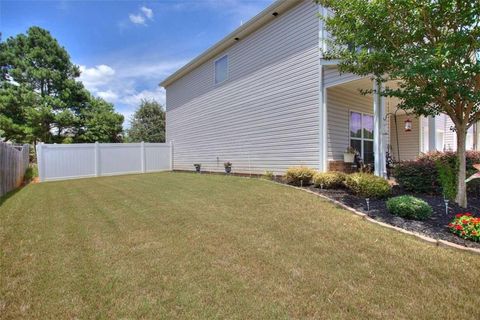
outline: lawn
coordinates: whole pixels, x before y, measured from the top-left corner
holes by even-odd
[[[371,224],[313,195],[284,186],[256,179],[182,173],[158,173],[32,184],[5,198],[0,205],[0,319],[27,318],[43,319],[77,318],[82,319],[101,318],[236,318],[240,319],[293,318],[410,318],[480,318],[480,256],[433,246],[394,231]]]

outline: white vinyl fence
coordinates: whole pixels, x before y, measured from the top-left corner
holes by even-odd
[[[173,145],[166,143],[140,143],[103,143],[81,144],[37,144],[37,157],[40,181],[62,180],[86,177],[94,177],[99,176],[162,171],[167,171],[172,169],[172,164]]]

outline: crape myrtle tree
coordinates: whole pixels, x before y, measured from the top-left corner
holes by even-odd
[[[71,62],[69,54],[48,31],[38,27],[30,27],[26,33],[11,37],[0,43],[0,137],[7,141],[26,143],[44,142],[49,143],[78,142],[117,142],[121,136],[122,130],[123,116],[114,112],[113,106],[98,98],[94,98],[84,87],[82,83],[76,80],[80,75],[79,68]]]
[[[420,116],[433,116],[443,113],[447,114],[454,123],[457,139],[458,173],[456,202],[463,207],[467,207],[466,182],[466,134],[468,129],[480,119],[480,25],[480,1],[427,0],[316,0],[333,14],[321,16],[332,38],[328,52],[325,53],[327,59],[339,59],[339,68],[341,72],[349,72],[362,76],[370,75],[382,84],[393,80],[396,86],[383,85],[379,93],[384,96],[400,98],[399,107]]]
[[[161,104],[153,99],[151,100],[143,99],[140,104],[140,105],[130,120],[130,128],[128,131],[128,141],[133,142],[155,142],[160,143],[165,142],[165,112]]]

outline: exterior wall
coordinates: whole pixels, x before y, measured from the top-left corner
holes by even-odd
[[[167,141],[174,140],[174,170],[193,170],[193,163],[201,163],[204,171],[223,171],[223,163],[227,161],[233,162],[233,172],[265,173],[266,169],[280,175],[289,166],[304,165],[317,168],[319,164],[319,48],[319,30],[318,7],[310,1],[306,0],[240,41],[215,58],[207,62],[167,87]],[[229,80],[219,85],[214,85],[214,61],[228,53],[229,65]]]
[[[350,144],[349,127],[349,117],[350,111],[356,111],[369,114],[373,114],[373,99],[370,95],[365,96],[354,90],[348,90],[341,86],[335,86],[327,90],[327,104],[328,138],[328,158],[329,162],[334,161],[343,161],[343,154]]]
[[[362,77],[349,73],[340,73],[337,68],[336,66],[325,66],[323,72],[323,82],[325,87],[330,87],[338,85],[345,82],[357,80],[362,79]]]
[[[442,151],[457,151],[457,143],[456,132],[451,130],[454,128],[454,124],[452,120],[445,114],[441,114],[435,117],[436,129],[437,133],[442,131],[443,135],[443,142],[437,142],[437,150]],[[425,152],[429,151],[428,144],[428,119],[423,117],[422,121],[423,131],[422,151]],[[476,126],[472,126],[469,130],[467,134],[467,150],[474,150],[475,146],[474,142],[476,133],[474,127]],[[439,137],[437,134],[437,140]]]
[[[443,129],[445,134],[444,137],[444,149],[447,150],[456,150],[457,148],[457,140],[456,133],[450,129],[454,127],[454,125],[453,121],[449,117],[445,115],[441,115],[443,122]],[[437,126],[438,128],[438,124],[437,122]]]
[[[396,161],[413,160],[419,156],[420,152],[420,142],[421,138],[420,135],[421,129],[420,131],[421,122],[420,118],[416,118],[411,116],[403,115],[397,115],[398,137],[399,144],[400,148],[400,158],[398,154],[395,121],[393,116],[390,117],[390,135],[391,149],[393,156]],[[405,121],[408,117],[412,122],[412,130],[409,132],[405,132]]]

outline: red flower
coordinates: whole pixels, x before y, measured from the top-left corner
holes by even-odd
[[[465,219],[464,218],[461,222],[463,223],[461,224],[468,224],[469,221]]]
[[[478,235],[477,234],[477,231],[475,230],[474,230],[470,233],[474,236]]]
[[[461,234],[464,235],[467,233],[464,231],[463,230]]]
[[[463,230],[463,227],[460,225],[456,225],[455,228],[457,230]]]
[[[468,213],[470,212],[463,214],[466,216],[472,216],[472,213]]]
[[[459,218],[463,216],[464,215],[460,213],[456,215],[456,218]]]

